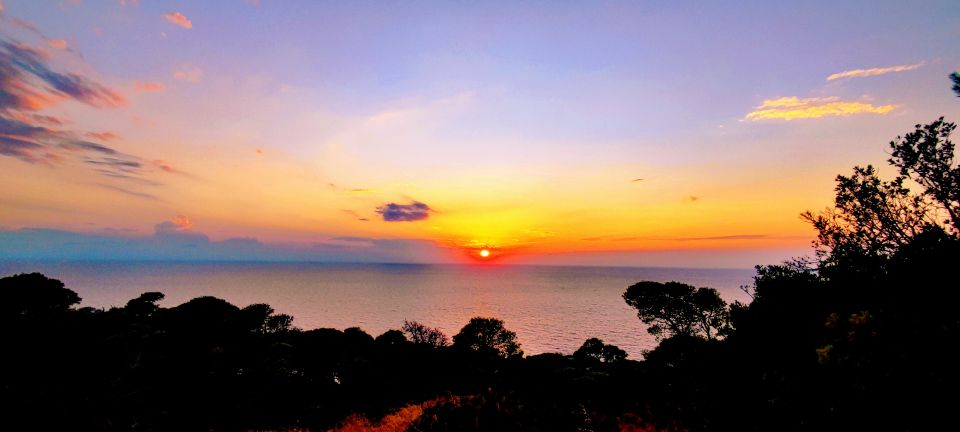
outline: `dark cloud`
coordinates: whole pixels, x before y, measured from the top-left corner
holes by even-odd
[[[154,201],[159,201],[160,199],[156,196],[152,194],[148,193],[131,190],[123,187],[107,184],[99,184],[100,187],[127,195]]]
[[[368,243],[376,239],[365,237],[345,236],[340,237],[335,237],[330,239],[332,240],[346,242]]]
[[[94,233],[83,233],[41,228],[27,228],[18,230],[0,229],[0,259],[129,260],[214,260],[218,261],[343,262],[408,263],[452,263],[457,261],[450,252],[429,241],[409,239],[372,239],[368,242],[341,241],[337,243],[304,244],[275,244],[263,243],[253,238],[235,238],[218,241],[212,240],[202,233],[188,229],[179,217],[156,225],[153,235],[143,236],[133,235],[127,230],[100,230]]]
[[[387,203],[375,209],[377,213],[381,214],[384,221],[389,222],[406,222],[424,220],[428,218],[431,210],[427,204],[415,201],[408,204]]]
[[[369,219],[352,210],[346,209],[344,209],[341,211],[353,217],[357,220],[366,222],[370,220]]]
[[[26,45],[5,40],[0,42],[0,81],[3,81],[0,99],[0,108],[33,109],[38,107],[28,98],[39,95],[38,90],[18,85],[33,78],[40,81],[43,88],[48,94],[56,97],[69,98],[97,107],[113,107],[125,105],[126,100],[122,95],[102,85],[77,74],[55,72],[47,65],[44,53]]]
[[[36,163],[40,162],[34,151],[43,147],[32,142],[4,136],[0,136],[0,155],[15,157],[30,163]]]
[[[119,137],[112,132],[88,132],[62,129],[65,123],[62,119],[36,112],[70,99],[94,107],[114,107],[126,104],[124,97],[103,85],[77,74],[56,72],[50,65],[44,52],[16,41],[0,38],[0,155],[16,158],[27,163],[55,166],[65,158],[78,159],[98,173],[122,184],[104,184],[99,186],[125,194],[147,199],[158,199],[150,193],[130,189],[131,185],[156,186],[161,184],[143,177],[152,169],[139,158],[102,143]],[[37,31],[24,21],[18,26],[31,31]]]
[[[776,237],[765,234],[739,234],[735,235],[714,236],[706,237],[651,237],[629,236],[600,236],[581,238],[582,241],[606,241],[619,242],[642,241],[700,241],[723,240],[762,240],[785,239],[797,239],[806,237],[777,236]]]

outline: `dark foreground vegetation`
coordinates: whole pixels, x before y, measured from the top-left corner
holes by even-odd
[[[897,177],[884,181],[870,165],[838,178],[834,208],[804,215],[818,231],[816,260],[758,267],[750,304],[726,304],[714,290],[675,283],[641,282],[628,288],[623,296],[661,343],[641,361],[628,360],[621,349],[590,338],[574,355],[544,354],[524,357],[514,334],[497,319],[474,318],[451,341],[439,331],[415,322],[374,337],[357,328],[301,330],[291,327],[292,319],[262,304],[239,308],[215,297],[201,297],[172,308],[158,307],[162,294],[146,293],[121,307],[104,310],[77,307],[81,299],[60,282],[35,273],[0,278],[0,395],[3,430],[279,430],[542,431],[827,430],[920,431],[954,429],[960,369],[954,354],[960,338],[960,286],[957,282],[960,248],[960,170],[953,161],[952,125],[940,119],[891,142],[891,166],[897,169]]]

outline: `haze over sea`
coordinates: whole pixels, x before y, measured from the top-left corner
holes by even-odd
[[[587,338],[598,337],[627,351],[631,358],[640,359],[643,350],[656,346],[635,313],[620,297],[628,286],[641,280],[674,281],[716,288],[727,301],[748,299],[738,287],[752,283],[753,269],[706,269],[548,266],[278,263],[84,262],[46,262],[0,261],[0,275],[37,271],[61,280],[84,299],[80,305],[101,308],[120,306],[144,292],[157,291],[167,295],[162,305],[169,308],[199,296],[212,295],[242,307],[254,303],[267,303],[279,312],[295,316],[294,324],[302,329],[359,327],[374,336],[399,327],[408,319],[439,328],[451,337],[473,316],[495,317],[504,320],[507,328],[516,332],[526,354],[550,352],[573,353]]]

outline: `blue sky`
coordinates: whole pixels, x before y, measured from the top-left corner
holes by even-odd
[[[0,23],[4,40],[35,50],[51,70],[83,77],[123,97],[124,103],[104,108],[60,94],[38,107],[14,106],[20,119],[36,114],[63,120],[60,132],[104,138],[97,142],[140,162],[135,172],[106,178],[90,169],[89,155],[44,143],[50,155],[43,163],[10,149],[0,156],[0,180],[11,186],[0,194],[0,227],[13,236],[36,228],[149,242],[158,224],[183,216],[192,222],[180,228],[218,241],[252,237],[278,251],[330,244],[345,237],[432,244],[450,260],[483,246],[498,250],[504,261],[529,262],[747,266],[762,256],[774,261],[806,251],[813,233],[796,215],[830,205],[833,177],[857,164],[883,164],[887,141],[941,115],[956,118],[958,105],[945,77],[960,66],[960,6],[950,1],[776,2],[412,2],[216,1],[3,1]],[[431,211],[416,220],[386,220],[376,209],[425,203]],[[25,72],[5,85],[33,86],[42,95],[46,85]],[[407,259],[435,259],[433,252]]]

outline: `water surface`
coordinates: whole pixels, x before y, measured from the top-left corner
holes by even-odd
[[[302,329],[359,327],[374,336],[401,326],[404,320],[415,320],[440,329],[451,337],[473,316],[497,317],[505,321],[507,328],[516,332],[526,354],[549,352],[573,353],[587,338],[596,337],[625,349],[632,358],[640,358],[642,351],[656,345],[621,295],[629,285],[642,280],[675,281],[717,288],[726,300],[744,300],[746,296],[738,287],[751,282],[753,270],[595,267],[280,263],[73,262],[0,262],[0,275],[37,271],[61,280],[83,298],[82,306],[104,307],[119,306],[146,291],[160,291],[167,296],[161,304],[170,307],[204,294],[219,297],[239,306],[267,302],[279,312],[295,316],[294,324]]]

